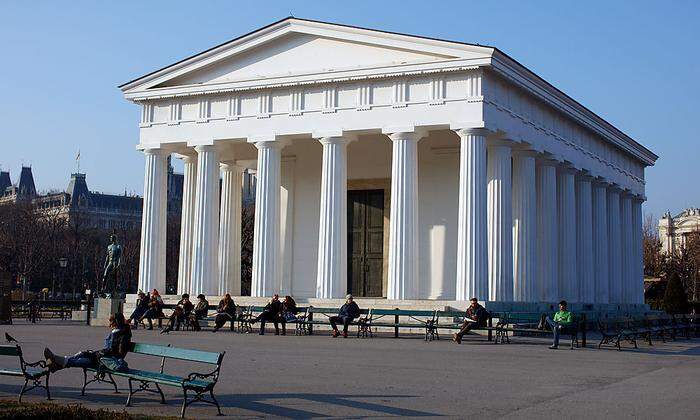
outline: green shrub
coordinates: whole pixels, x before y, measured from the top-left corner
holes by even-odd
[[[688,298],[680,278],[677,272],[672,272],[669,277],[664,296],[663,309],[670,314],[683,314],[688,312]]]
[[[102,409],[94,410],[86,408],[79,404],[70,404],[64,405],[49,403],[27,403],[19,404],[14,401],[0,401],[0,419],[27,420],[31,419],[62,420],[135,420],[162,419],[163,417],[136,415],[132,415],[123,411],[119,412]]]

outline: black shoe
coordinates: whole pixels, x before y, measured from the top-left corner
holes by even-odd
[[[558,349],[558,346],[552,345],[553,346],[549,346],[549,349]]]

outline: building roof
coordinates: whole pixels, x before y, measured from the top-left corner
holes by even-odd
[[[10,173],[7,171],[0,171],[0,196],[4,195],[5,190],[12,185],[10,177]]]
[[[31,167],[26,167],[22,166],[18,187],[18,194],[25,196],[36,196],[36,190]]]
[[[294,31],[313,33],[320,30],[325,30],[324,34],[333,33],[338,36],[346,36],[350,32],[359,37],[374,37],[374,41],[381,37],[388,45],[414,43],[425,51],[430,50],[436,53],[449,51],[477,52],[490,57],[490,66],[494,69],[535,94],[553,102],[562,111],[582,120],[589,128],[605,137],[613,143],[636,156],[648,166],[654,164],[658,156],[614,126],[548,82],[496,47],[477,44],[381,30],[300,18],[290,16],[186,58],[123,84],[118,87],[130,98],[131,93],[154,87],[162,77],[182,71],[193,66],[210,64],[212,58],[258,37],[264,37],[275,31],[291,26]]]

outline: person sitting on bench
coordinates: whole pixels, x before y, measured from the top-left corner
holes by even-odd
[[[296,321],[297,317],[298,309],[295,300],[291,296],[287,295],[284,299],[282,306],[282,311],[280,315],[283,330],[282,331],[282,335],[286,334],[286,322]]]
[[[133,329],[137,329],[139,321],[149,308],[149,304],[150,300],[149,296],[139,289],[136,303],[136,307],[132,313],[129,318],[129,324],[133,323]]]
[[[341,307],[337,316],[333,316],[329,318],[330,324],[333,330],[332,337],[337,337],[340,335],[337,328],[337,323],[343,323],[343,337],[347,339],[347,333],[348,327],[352,321],[360,316],[360,308],[354,301],[352,295],[348,294],[346,297],[346,303]]]
[[[544,318],[545,323],[550,327],[553,333],[553,343],[548,349],[557,349],[558,347],[561,330],[570,327],[573,323],[573,318],[572,313],[567,310],[567,302],[563,299],[559,304],[559,311],[555,314],[553,319],[548,316]]]
[[[65,368],[75,367],[96,368],[101,358],[106,357],[118,360],[117,365],[125,365],[124,358],[129,351],[132,336],[130,327],[122,313],[117,313],[109,317],[110,326],[111,330],[105,339],[104,347],[100,350],[95,351],[91,350],[87,350],[79,352],[71,356],[60,356],[56,355],[47,347],[44,351],[45,358],[50,371],[53,372]]]
[[[141,322],[143,319],[147,319],[149,325],[148,329],[151,330],[153,329],[153,325],[152,320],[155,318],[160,318],[164,317],[163,311],[162,311],[164,303],[157,289],[153,289],[151,296],[150,295],[149,307],[145,314],[141,318]]]
[[[229,321],[233,323],[235,321],[236,313],[236,305],[228,292],[224,297],[219,303],[217,309],[217,313],[215,319],[215,326],[212,332],[217,332],[225,323]]]
[[[200,331],[201,329],[199,322],[200,319],[205,319],[208,315],[208,308],[209,304],[206,299],[204,294],[200,294],[197,296],[198,302],[194,309],[190,314],[190,323],[194,331]]]
[[[483,306],[479,304],[477,297],[470,298],[470,305],[466,311],[466,316],[459,332],[453,334],[453,339],[457,344],[461,344],[462,338],[473,328],[485,327],[488,319],[488,313]]]
[[[275,335],[279,335],[279,324],[281,321],[286,334],[286,321],[281,316],[283,306],[278,294],[274,294],[270,302],[264,307],[262,312],[250,322],[253,324],[259,321],[260,323],[260,330],[259,335],[264,335],[265,331],[265,325],[266,321],[270,321],[274,323]]]
[[[185,293],[182,297],[180,301],[178,301],[169,319],[169,324],[166,328],[161,331],[161,334],[168,333],[174,329],[179,331],[181,324],[185,319],[189,319],[194,306],[189,299],[189,294]]]

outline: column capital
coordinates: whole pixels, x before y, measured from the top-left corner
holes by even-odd
[[[418,141],[422,138],[424,133],[404,131],[397,132],[389,133],[385,133],[392,141],[407,140],[414,141]]]
[[[528,157],[537,158],[540,154],[536,151],[528,149],[523,149],[513,148],[512,151],[513,157]]]
[[[198,145],[194,147],[194,149],[197,153],[208,152],[214,152],[217,150],[215,146],[213,145]]]
[[[181,160],[185,163],[194,163],[198,160],[196,154],[185,154],[177,153],[173,155],[175,156],[175,157]]]
[[[327,137],[322,137],[318,138],[319,142],[324,145],[329,144],[334,144],[345,145],[349,143],[351,139],[341,136],[325,136]]]
[[[607,188],[609,193],[621,194],[623,190],[619,185],[612,183],[610,184],[609,184]]]
[[[236,162],[232,160],[228,160],[230,161],[223,161],[219,163],[220,169],[221,171],[226,172],[236,172],[236,171],[240,173],[244,171],[245,168],[241,167],[243,166],[236,165]]]
[[[592,179],[592,184],[595,186],[607,188],[607,187],[612,184],[607,180],[605,178],[599,177],[594,177],[593,181]]]
[[[576,181],[579,182],[588,182],[593,183],[593,182],[596,178],[589,173],[590,172],[583,170],[585,171],[578,171],[576,174]]]
[[[160,148],[144,148],[143,151],[144,155],[151,155],[164,156],[170,153],[164,149]]]
[[[483,128],[457,128],[451,130],[463,138],[470,135],[475,136],[481,136],[485,137],[490,134],[490,130]]]
[[[557,166],[557,172],[559,172],[565,174],[571,174],[575,175],[580,171],[574,167],[569,163],[565,162],[558,165]]]
[[[276,141],[258,141],[254,143],[257,149],[280,149],[284,146],[282,142],[280,141],[274,140]]]

